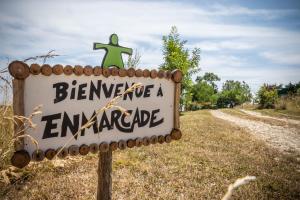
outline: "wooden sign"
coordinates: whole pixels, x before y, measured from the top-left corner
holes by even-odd
[[[33,122],[38,125],[36,129],[26,129],[26,134],[34,138],[38,143],[38,150],[28,137],[24,137],[16,146],[16,151],[12,158],[12,164],[18,167],[25,167],[30,160],[41,161],[45,157],[51,160],[58,152],[61,159],[67,156],[84,155],[89,153],[104,152],[111,150],[122,149],[167,142],[180,139],[181,135],[179,128],[179,102],[182,73],[178,70],[172,71],[131,69],[105,68],[87,66],[83,67],[78,65],[73,67],[68,65],[64,67],[60,65],[53,66],[33,64],[29,67],[26,63],[15,61],[9,65],[9,72],[14,77],[13,84],[13,100],[14,114],[28,116],[37,105],[43,104],[42,115],[34,117]],[[104,106],[114,98],[121,95],[116,106],[99,113],[97,111]],[[136,83],[141,83],[141,87],[137,88],[132,92],[124,94],[126,90]],[[93,117],[92,123],[85,127],[86,123]],[[23,126],[20,121],[16,127]],[[122,108],[127,109],[126,113]]]

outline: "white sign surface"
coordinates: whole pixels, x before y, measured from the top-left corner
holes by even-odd
[[[26,130],[26,134],[30,135],[37,140],[40,149],[44,151],[51,148],[56,149],[63,146],[70,138],[74,138],[66,146],[97,143],[108,142],[148,137],[155,135],[165,135],[170,133],[174,126],[174,95],[175,83],[170,79],[155,79],[140,77],[127,77],[111,76],[107,78],[100,76],[77,76],[73,74],[69,76],[63,75],[43,76],[45,75],[29,75],[25,81],[24,98],[25,116],[30,115],[36,106],[42,104],[42,115],[35,116],[33,121],[37,124],[37,128]],[[98,115],[94,124],[90,127],[83,130],[75,138],[74,135],[82,125],[93,116],[95,112],[104,106],[113,98],[123,92],[134,83],[142,83],[143,87],[138,89],[131,94],[126,95],[122,97],[117,105],[126,109],[132,115],[128,116],[123,115],[120,110],[115,108],[107,110]],[[31,154],[35,149],[35,145],[26,137],[24,148]]]

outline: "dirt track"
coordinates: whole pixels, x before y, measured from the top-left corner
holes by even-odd
[[[211,114],[215,117],[231,122],[241,127],[249,129],[251,133],[260,138],[264,140],[270,145],[282,151],[287,152],[295,152],[300,153],[300,130],[294,128],[290,128],[279,126],[272,125],[262,122],[258,121],[254,121],[247,119],[243,119],[223,112],[219,110],[211,110]],[[256,117],[260,117],[257,114]]]

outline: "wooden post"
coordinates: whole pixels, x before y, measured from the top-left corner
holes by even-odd
[[[98,174],[98,181],[97,196],[97,200],[111,200],[112,198],[112,150],[110,149],[106,152],[99,152]]]
[[[13,107],[14,115],[23,116],[24,116],[24,80],[13,79]],[[24,131],[22,131],[24,127],[24,125],[22,121],[20,120],[16,120],[17,122],[14,126],[14,132],[15,136],[19,136],[24,134]],[[23,138],[18,138],[15,143],[15,150],[18,151],[24,149],[24,145]]]
[[[180,117],[179,115],[180,103],[181,87],[181,83],[176,83],[175,86],[175,90],[174,107],[174,127],[175,129],[179,129],[180,127],[179,117]]]

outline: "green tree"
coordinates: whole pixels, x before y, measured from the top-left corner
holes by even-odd
[[[277,88],[275,85],[271,85],[263,84],[260,88],[257,94],[257,100],[260,106],[260,108],[274,108],[276,103],[278,100],[278,93]]]
[[[207,72],[203,75],[205,76],[198,76],[196,79],[197,82],[203,81],[203,80],[207,82],[214,88],[216,94],[217,92],[217,85],[215,83],[216,81],[220,81],[220,78],[215,74],[211,72]]]
[[[163,42],[163,51],[164,63],[160,67],[161,69],[168,70],[172,70],[177,69],[181,70],[184,76],[182,83],[181,106],[184,105],[188,110],[192,101],[192,94],[191,92],[193,84],[191,76],[196,73],[200,70],[199,66],[200,58],[200,48],[194,48],[190,54],[189,50],[183,46],[188,42],[185,40],[181,40],[177,28],[173,26],[170,33],[162,38]]]
[[[246,102],[251,100],[252,97],[250,88],[248,84],[243,81],[243,82],[236,81],[230,80],[228,80],[223,84],[222,89],[222,90],[219,96],[217,104],[218,104],[218,107],[225,107],[229,106],[232,107],[236,105],[239,105]]]
[[[203,75],[205,76],[198,76],[196,80],[196,84],[193,87],[192,93],[193,95],[193,102],[196,102],[202,105],[202,107],[213,107],[217,102],[218,96],[217,92],[218,92],[216,83],[215,82],[220,80],[220,78],[216,75],[213,73],[207,72]]]
[[[277,91],[279,96],[285,96],[287,95],[292,96],[297,95],[298,88],[299,90],[300,88],[300,82],[294,84],[290,83],[288,84],[283,86],[282,84],[281,84],[277,86],[276,87]]]

